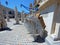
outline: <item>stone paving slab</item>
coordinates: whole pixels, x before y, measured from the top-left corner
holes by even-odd
[[[45,43],[41,43],[31,42],[35,40],[34,39],[29,33],[28,35],[29,32],[28,31],[23,24],[21,25],[12,25],[16,22],[13,20],[9,20],[11,21],[6,23],[9,25],[7,26],[13,30],[9,31],[6,31],[8,30],[2,31],[0,33],[0,45],[46,45]]]

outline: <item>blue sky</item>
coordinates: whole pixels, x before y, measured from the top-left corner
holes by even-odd
[[[17,6],[18,11],[22,12],[20,11],[24,10],[27,14],[28,11],[29,13],[29,11],[22,7],[20,7],[20,5],[21,3],[26,6],[29,7],[29,4],[34,2],[34,0],[7,0],[8,2],[8,6],[7,7],[14,9],[15,6]],[[7,1],[5,0],[0,0],[1,4],[5,6],[6,6],[5,2]]]

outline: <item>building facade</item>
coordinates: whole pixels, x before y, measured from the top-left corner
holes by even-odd
[[[10,18],[14,18],[15,16],[15,11],[14,10],[4,6],[0,4],[0,30],[2,28],[6,28],[7,26],[7,24],[5,18],[8,20]],[[18,15],[17,15],[20,20],[21,18],[21,13],[19,12],[18,11]]]
[[[14,9],[9,8],[4,6],[0,4],[0,7],[3,12],[4,17],[6,17],[7,12],[9,16],[9,17],[13,18],[15,15]],[[19,15],[21,15],[19,11],[18,14]]]
[[[48,33],[48,35],[45,40],[46,40],[47,45],[60,45],[60,1],[59,0],[55,1],[57,0],[47,0],[40,3],[40,15],[43,16],[44,21],[46,25],[46,28],[45,29]]]

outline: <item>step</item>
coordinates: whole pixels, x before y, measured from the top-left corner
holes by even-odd
[[[49,35],[45,40],[46,44],[49,45],[60,45],[60,41],[54,41]]]

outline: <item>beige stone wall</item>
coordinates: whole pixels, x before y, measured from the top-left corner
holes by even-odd
[[[6,28],[7,26],[7,24],[5,20],[3,14],[1,6],[0,9],[0,30],[2,28]]]

